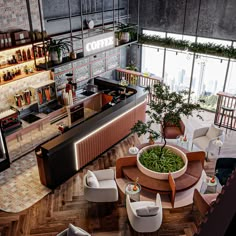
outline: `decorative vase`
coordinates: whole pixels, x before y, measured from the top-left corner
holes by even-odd
[[[152,145],[155,143],[153,138],[150,134],[149,139],[149,144]]]
[[[130,40],[130,33],[128,32],[121,32],[120,38],[120,42],[123,43],[128,43]]]
[[[58,64],[62,63],[62,52],[59,57],[58,54],[56,51],[52,51],[51,53],[50,51],[50,56],[51,60],[54,64]]]

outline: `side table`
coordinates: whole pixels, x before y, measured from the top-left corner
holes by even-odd
[[[180,135],[176,137],[176,143],[177,145],[186,149],[189,150],[190,146],[189,148],[189,144],[190,142],[188,138],[185,142],[184,140],[184,136],[182,135]]]
[[[203,181],[201,188],[201,192],[205,194],[208,193],[215,193],[217,192],[217,188],[218,188],[222,187],[217,185],[220,185],[219,180],[218,180],[216,176],[215,178],[215,182],[213,183],[209,180],[211,180],[211,177],[207,176],[206,177]]]
[[[135,184],[134,182],[130,182],[126,184],[125,191],[125,195],[128,195],[129,195],[131,200],[136,201],[140,201],[140,197],[141,185],[137,183],[136,186],[137,186],[137,190],[135,191],[134,192],[133,188]],[[125,197],[126,200],[126,196]]]

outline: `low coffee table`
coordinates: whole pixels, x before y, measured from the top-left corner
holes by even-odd
[[[134,182],[131,182],[127,183],[127,184],[125,188],[125,194],[130,196],[130,200],[131,199],[134,201],[140,201],[140,194],[141,188],[140,184],[137,183],[136,186],[137,186],[137,190],[135,191],[133,190],[134,184]]]

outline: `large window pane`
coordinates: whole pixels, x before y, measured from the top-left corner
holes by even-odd
[[[168,85],[169,85],[171,90],[174,91],[180,91],[185,89],[189,89],[191,72],[193,57],[192,53],[177,51],[171,50],[167,50],[166,53],[165,73],[164,78],[164,82]]]
[[[192,99],[196,101],[197,99],[201,98],[205,99],[206,103],[201,106],[209,110],[215,111],[216,107],[217,99],[217,93],[223,90],[223,88],[225,77],[227,65],[227,60],[223,58],[215,57],[208,57],[200,54],[196,56],[194,68],[193,78],[191,91],[195,93],[191,95]]]
[[[236,95],[236,62],[235,60],[231,60],[230,63],[228,74],[226,86],[225,91],[226,92]]]
[[[141,70],[143,74],[144,73],[153,74],[157,76],[162,77],[163,66],[164,50],[163,48],[153,47],[145,46],[145,44],[142,48],[142,66]]]
[[[143,33],[151,36],[161,36],[159,37],[165,38],[166,33],[164,32],[157,31],[143,30]]]
[[[223,46],[229,46],[231,45],[231,41],[223,40],[209,38],[199,37],[197,39],[198,44],[199,43],[208,43],[219,44],[219,45],[221,44]]]
[[[181,34],[167,33],[167,37],[173,38],[177,40],[182,40],[183,36],[182,34]]]

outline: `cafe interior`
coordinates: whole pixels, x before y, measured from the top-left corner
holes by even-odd
[[[227,236],[236,235],[236,208],[234,202],[236,195],[236,58],[236,25],[235,16],[236,4],[233,0],[223,1],[197,0],[150,0],[76,0],[0,0],[1,17],[0,44],[0,236],[73,236],[77,235],[98,236],[155,236],[203,236],[208,235]]]

